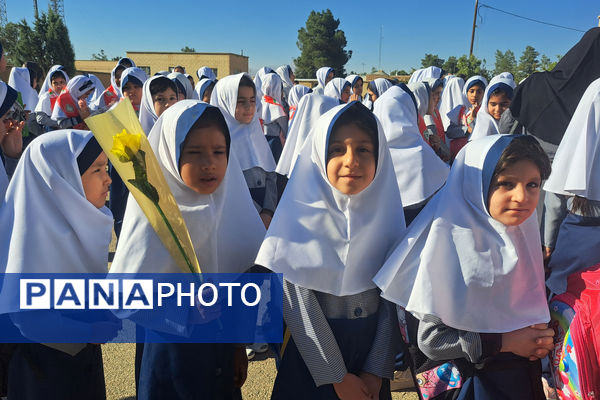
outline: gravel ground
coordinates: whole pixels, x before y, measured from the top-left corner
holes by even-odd
[[[135,395],[134,370],[135,344],[107,344],[102,346],[108,400],[133,400]],[[257,356],[249,362],[248,378],[242,390],[244,400],[265,400],[269,399],[276,373],[274,357],[265,354]],[[393,392],[393,400],[418,400],[417,395],[413,392]]]

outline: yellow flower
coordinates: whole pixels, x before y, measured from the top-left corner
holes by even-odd
[[[129,134],[124,128],[122,132],[113,136],[113,146],[110,152],[118,157],[121,162],[131,162],[132,160],[140,149],[141,138],[141,134]]]

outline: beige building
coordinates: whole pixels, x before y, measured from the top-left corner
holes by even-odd
[[[248,71],[248,57],[246,56],[229,53],[200,53],[178,52],[147,52],[127,51],[126,56],[134,61],[138,67],[143,68],[150,77],[160,71],[172,71],[175,67],[179,65],[183,66],[190,75],[197,81],[196,71],[203,66],[208,66],[213,70],[219,79],[229,75]],[[106,87],[110,84],[110,73],[116,63],[115,61],[83,60],[75,60],[75,67],[78,73],[91,73],[99,77]]]

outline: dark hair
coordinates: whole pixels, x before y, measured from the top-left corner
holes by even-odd
[[[177,94],[177,88],[174,82],[164,76],[160,76],[150,82],[150,92],[151,96],[153,96],[168,89],[172,89],[175,94]]]
[[[377,167],[378,159],[378,152],[379,146],[377,122],[373,113],[368,108],[358,101],[354,101],[348,105],[339,116],[331,129],[329,140],[333,137],[336,131],[341,127],[352,124],[366,133],[371,140],[374,147],[374,152],[375,164]]]
[[[574,196],[572,202],[571,211],[575,213],[579,213],[583,215],[584,216],[592,216],[593,214],[592,208],[587,198],[579,196]]]
[[[530,135],[519,135],[513,139],[503,151],[497,163],[492,176],[491,182],[495,182],[500,174],[508,168],[518,162],[524,160],[532,162],[536,165],[539,170],[540,174],[542,180],[546,180],[549,176],[551,171],[551,164],[547,155],[534,137]]]
[[[33,86],[34,84],[43,74],[41,67],[35,62],[28,61],[23,64],[23,67],[25,67],[28,69],[30,77],[30,86],[34,87]]]
[[[206,87],[202,93],[202,97],[206,94],[206,92],[210,90],[212,92],[216,84],[216,82],[214,81],[210,81],[210,82]],[[199,100],[202,100],[202,98],[201,99]]]
[[[50,78],[50,82],[56,78],[59,77],[65,79],[66,82],[66,78],[63,70],[58,69],[51,74]]]
[[[377,96],[379,96],[379,94],[376,86],[374,82],[376,82],[373,80],[368,83],[368,89],[369,89]]]
[[[116,77],[120,70],[121,74],[123,70],[124,71],[127,67],[123,66],[125,65],[120,64],[119,63],[115,69],[115,79]]]
[[[504,87],[501,86],[496,88],[489,94],[488,101],[493,96],[498,96],[505,95],[507,98],[512,100],[513,94],[513,92],[508,90]]]
[[[254,83],[251,78],[244,74],[240,80],[240,81],[238,89],[242,87],[248,87],[252,88],[255,96],[256,94],[256,87]]]
[[[173,68],[173,72],[175,69],[181,69],[185,71],[185,68],[183,66],[179,65],[177,65],[177,66]]]
[[[486,85],[485,84],[482,80],[478,79],[471,81],[468,86],[467,86],[465,91],[471,90],[469,89],[474,86],[478,86],[483,90],[485,90]]]
[[[133,65],[132,60],[126,57],[122,58],[118,61],[118,64],[123,66],[126,68],[133,67]]]
[[[226,122],[221,112],[218,107],[208,106],[202,114],[190,128],[190,132],[194,129],[201,129],[210,127],[214,127],[218,129],[225,137],[227,153],[227,157],[229,157],[230,146],[231,140],[229,130]],[[181,146],[182,149],[188,140],[187,136]]]

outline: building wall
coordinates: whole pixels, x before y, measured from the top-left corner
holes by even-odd
[[[149,75],[153,75],[158,72],[164,70],[170,71],[176,66],[180,65],[184,67],[187,73],[191,74],[197,81],[196,71],[203,66],[207,66],[215,70],[216,74],[219,79],[229,75],[248,71],[248,57],[229,53],[185,53],[179,52],[175,53],[155,52],[127,52],[127,57],[132,58],[138,67],[144,68]]]

